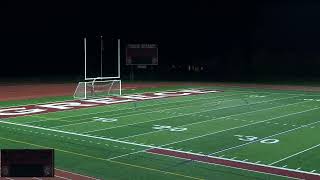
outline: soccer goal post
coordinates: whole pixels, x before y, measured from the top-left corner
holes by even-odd
[[[95,79],[91,81],[81,82],[79,82],[76,89],[74,93],[74,98],[77,99],[85,99],[101,97],[112,96],[121,96],[121,80],[105,80]]]

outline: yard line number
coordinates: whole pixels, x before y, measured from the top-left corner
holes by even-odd
[[[320,99],[302,99],[305,101],[315,101],[319,102],[320,100]]]
[[[239,138],[238,139],[238,140],[243,141],[250,142],[255,141],[259,139],[259,137],[253,136],[237,135],[233,135]],[[275,139],[262,139],[264,140],[260,140],[259,142],[265,144],[274,144],[279,142],[281,140]]]
[[[249,97],[254,98],[260,98],[265,97],[267,96],[259,95],[249,95]]]
[[[94,120],[100,122],[114,122],[118,120],[114,118],[108,118],[94,117]]]
[[[151,128],[158,130],[163,130],[174,131],[172,132],[176,131],[175,132],[185,131],[188,129],[186,128],[182,128],[169,126],[161,125],[153,125],[153,127]]]

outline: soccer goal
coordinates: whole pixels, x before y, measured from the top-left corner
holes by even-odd
[[[88,64],[92,64],[91,59],[87,60],[87,38],[84,38],[84,81],[79,82],[75,90],[74,95],[74,99],[85,99],[98,97],[115,96],[120,96],[122,91],[121,87],[120,70],[120,39],[117,40],[117,60],[109,60],[111,59],[104,60],[103,58],[104,48],[105,50],[102,36],[98,38],[100,38],[99,47],[96,51],[100,51],[99,56],[100,57],[94,58],[99,60],[100,62],[93,63],[96,68],[93,72],[99,72],[92,76],[92,68],[87,68]],[[104,74],[104,68],[111,63],[115,63],[117,67],[113,66],[115,72],[112,76]]]
[[[94,79],[93,81],[89,81],[79,82],[74,94],[74,98],[77,99],[85,99],[98,97],[115,96],[120,96],[121,94],[121,80],[106,80]]]

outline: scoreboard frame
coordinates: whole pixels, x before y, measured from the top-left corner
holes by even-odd
[[[140,65],[144,66],[149,65],[158,65],[158,45],[156,44],[127,44],[126,47],[126,65],[138,65],[138,66]],[[131,49],[147,49],[149,48],[156,49],[155,53],[157,53],[153,56],[150,57],[154,58],[152,60],[152,62],[148,63],[133,63],[131,58],[129,58],[128,51],[129,47]]]

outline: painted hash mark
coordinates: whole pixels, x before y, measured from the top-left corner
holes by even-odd
[[[293,178],[303,179],[314,180],[319,180],[320,178],[320,174],[306,172],[298,170],[295,170],[264,165],[247,162],[232,160],[219,157],[208,156],[192,153],[178,151],[165,149],[161,149],[153,148],[155,149],[150,149],[146,151],[149,152],[149,153],[173,157],[201,162],[212,164],[221,165],[229,167],[258,172],[270,174],[283,176]]]

